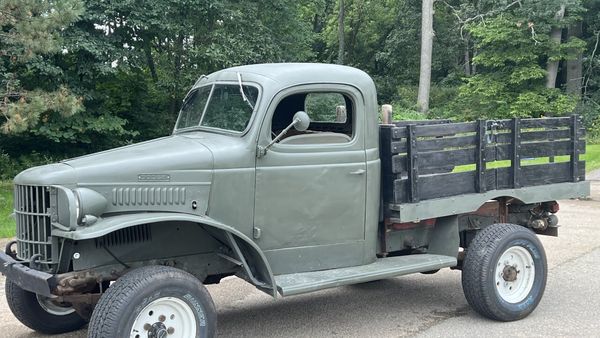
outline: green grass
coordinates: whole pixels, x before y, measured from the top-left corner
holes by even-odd
[[[581,155],[581,159],[586,161],[586,173],[600,168],[600,144],[596,144],[594,145],[587,145],[585,154]],[[525,166],[530,165],[549,163],[549,157],[540,157],[542,158],[526,159],[522,160],[521,164]],[[487,163],[487,168],[492,169],[494,168],[511,167],[511,161],[507,160],[505,161],[498,161]],[[456,166],[453,172],[462,172],[475,170],[475,164],[470,165]],[[571,158],[568,156],[558,156],[554,158],[554,162],[568,162]]]
[[[13,237],[15,233],[15,222],[11,215],[13,211],[12,184],[9,182],[0,182],[0,238]],[[586,171],[589,172],[596,169],[600,169],[600,144],[588,145],[586,149],[586,154],[581,157],[586,161]],[[530,160],[524,160],[522,165],[528,165],[548,163],[549,159],[547,158],[538,158]],[[510,166],[510,161],[496,161],[488,164],[487,168],[494,168]],[[460,166],[455,168],[455,172],[468,171],[476,169],[474,165],[467,165],[465,166]],[[569,161],[569,156],[561,156],[555,158],[555,162],[562,162]]]
[[[15,222],[11,215],[13,213],[13,209],[12,184],[8,182],[0,182],[0,238],[13,237],[15,233]]]
[[[600,144],[596,144],[592,145],[588,145],[586,148],[586,153],[583,157],[583,158],[586,162],[586,172],[589,172],[593,170],[600,169]]]

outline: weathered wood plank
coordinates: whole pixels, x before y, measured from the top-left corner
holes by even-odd
[[[406,153],[408,149],[406,140],[405,139],[401,139],[403,140],[392,142],[391,145],[391,153],[394,154],[402,153]]]
[[[505,167],[503,168],[496,168],[487,171],[493,171],[493,176],[491,173],[490,176],[494,178],[495,189],[505,189],[512,188],[512,184],[511,180],[512,176],[512,167]]]
[[[524,142],[537,141],[550,140],[554,140],[571,139],[571,131],[568,129],[557,129],[555,130],[529,131],[524,131],[521,135],[521,140]],[[494,141],[498,143],[511,143],[511,133],[501,133],[496,135]],[[580,134],[584,132],[584,130],[580,130]]]
[[[448,136],[457,134],[461,133],[476,132],[477,122],[463,122],[461,123],[455,123],[436,125],[424,125],[416,126],[416,137],[439,136]]]
[[[486,146],[487,142],[486,133],[486,121],[480,120],[478,123],[478,130],[476,136],[477,146],[475,155],[476,169],[476,190],[481,193],[486,191],[487,187],[485,178],[486,166]]]
[[[392,162],[392,173],[397,174],[408,172],[407,165],[407,155],[394,155],[393,154],[391,164]]]
[[[520,119],[521,128],[537,128],[558,127],[569,127],[570,125],[571,117],[552,117],[550,118],[534,118]]]
[[[391,148],[392,138],[392,128],[386,125],[384,126],[380,126],[380,149],[379,149],[381,165],[381,170],[383,174],[392,173],[392,161],[393,163],[392,156]]]
[[[448,166],[450,165],[455,166],[475,163],[475,158],[476,148],[467,148],[465,149],[451,150],[445,151],[429,152],[419,153],[418,162],[418,166],[421,168],[432,168]]]
[[[523,187],[566,182],[574,181],[571,172],[571,162],[562,162],[560,163],[550,163],[546,164],[522,166],[521,168],[522,182]],[[582,180],[585,174],[584,162],[579,160],[578,165],[577,179]]]
[[[520,177],[521,173],[520,166],[521,168],[520,158],[521,160],[521,155],[519,150],[521,145],[521,138],[520,140],[521,132],[521,120],[517,118],[513,119],[513,124],[512,135],[513,137],[511,146],[512,150],[512,183],[514,188],[518,188],[521,187]]]
[[[520,151],[521,155],[521,158],[527,158],[555,156],[566,155],[572,154],[573,150],[573,142],[569,140],[565,141],[556,141],[536,142],[522,143]],[[585,153],[585,145],[578,142],[577,148],[580,153]]]
[[[397,180],[397,175],[388,174],[382,173],[382,183],[381,181],[382,197],[384,202],[393,201],[394,199],[394,185],[396,178]]]
[[[394,181],[393,188],[393,203],[404,203],[409,202],[408,195],[408,188],[409,186],[408,179],[404,178],[406,179],[398,179]]]
[[[485,156],[486,161],[489,162],[504,160],[512,160],[512,146],[509,144],[503,144],[501,145],[490,145],[486,147],[486,151]]]
[[[576,115],[572,115],[571,120],[571,149],[570,168],[571,178],[574,183],[579,181],[578,173],[579,169],[579,162],[580,146],[583,145],[583,150],[585,151],[585,142],[578,142],[577,132],[578,132],[580,121],[579,117]]]
[[[447,119],[436,119],[434,120],[408,120],[396,121],[392,122],[395,126],[400,127],[404,127],[408,125],[430,125],[447,124],[452,122],[451,120]]]
[[[419,190],[422,200],[434,198],[446,197],[456,195],[476,192],[475,181],[476,172],[471,171],[465,172],[444,174],[421,177],[419,183]]]
[[[477,139],[476,135],[468,135],[470,136],[448,137],[420,140],[417,141],[417,148],[420,152],[425,151],[432,151],[443,150],[447,148],[459,148],[471,146],[475,146]]]
[[[406,138],[408,134],[407,129],[406,127],[394,127],[396,128],[392,128],[392,138],[397,139]]]
[[[418,186],[420,200],[446,197],[469,193],[476,193],[476,171],[467,171],[469,172],[452,173],[424,176],[419,177]],[[520,170],[520,182],[522,187],[568,182],[572,181],[569,162],[562,162],[560,163],[552,163],[537,165],[532,165],[522,166]],[[487,190],[506,189],[513,187],[512,176],[512,167],[489,169],[485,171],[484,178]],[[409,191],[408,179],[397,179],[393,181],[393,199],[394,203],[405,203],[409,201],[408,197]],[[580,161],[578,168],[578,179],[583,180],[585,176],[585,161]]]
[[[417,165],[418,157],[418,152],[416,146],[417,139],[416,132],[416,125],[408,125],[407,128],[408,133],[407,142],[408,149],[407,154],[407,166],[409,170],[408,176],[409,182],[409,191],[410,189],[409,198],[410,202],[414,203],[419,201],[421,197],[419,191],[419,166]]]

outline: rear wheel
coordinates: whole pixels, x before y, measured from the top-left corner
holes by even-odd
[[[216,312],[213,301],[205,287],[198,279],[186,272],[172,267],[156,266],[150,266],[135,269],[119,279],[103,294],[95,308],[90,321],[88,338],[121,337],[142,338],[140,337],[165,337],[174,338],[213,337],[216,330]]]
[[[511,321],[523,318],[530,314],[538,305],[544,293],[547,276],[547,265],[545,253],[542,244],[534,233],[530,230],[514,224],[494,224],[480,231],[469,245],[463,266],[462,277],[463,290],[468,303],[480,314],[489,318],[502,321]]]
[[[74,309],[67,304],[56,303],[49,298],[32,293],[24,290],[9,280],[7,280],[5,286],[6,297],[10,310],[19,321],[26,326],[38,332],[48,334],[55,334],[69,332],[77,330],[83,327],[87,323],[84,319],[76,313]]]

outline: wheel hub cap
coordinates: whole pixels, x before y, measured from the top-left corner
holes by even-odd
[[[148,338],[166,338],[168,334],[167,329],[167,327],[161,322],[155,322],[151,327],[149,331],[148,329]]]
[[[506,265],[503,270],[502,276],[505,281],[512,282],[516,280],[517,278],[518,271],[517,270],[514,266]]]
[[[175,297],[162,297],[153,301],[144,308],[137,316],[131,329],[130,338],[184,338],[195,337],[197,333],[197,324],[194,310],[184,301]]]
[[[509,303],[518,303],[524,300],[531,292],[535,278],[535,271],[534,262],[532,257],[528,250],[520,246],[513,246],[504,251],[497,262],[495,270],[495,284],[498,295],[505,301]]]

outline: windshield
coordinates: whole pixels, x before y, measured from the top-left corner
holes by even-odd
[[[177,130],[187,128],[201,126],[241,132],[245,130],[251,118],[258,95],[258,88],[246,85],[242,86],[247,101],[246,102],[238,84],[217,84],[213,86],[205,86],[195,89],[185,100],[181,110],[176,127]]]

